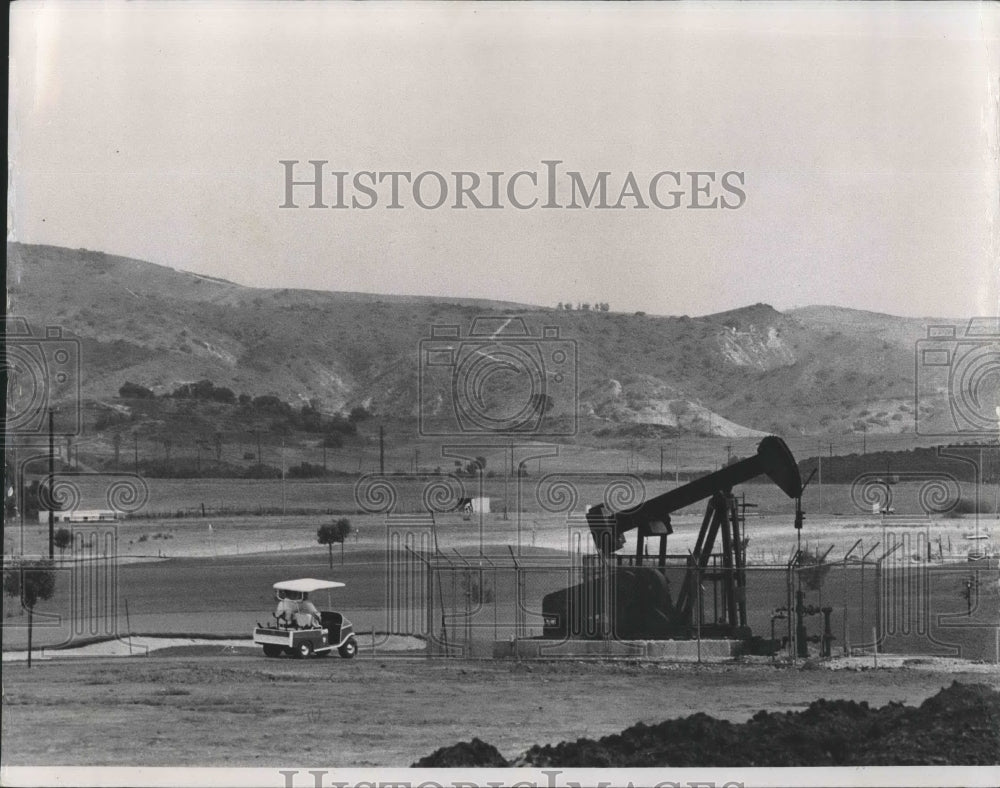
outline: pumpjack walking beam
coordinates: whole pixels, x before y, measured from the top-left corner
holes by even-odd
[[[801,478],[794,458],[784,441],[776,436],[767,436],[760,442],[756,455],[739,461],[675,489],[643,502],[633,509],[616,512],[607,510],[603,504],[592,507],[586,515],[597,549],[606,555],[616,551],[624,545],[624,533],[638,528],[641,535],[654,535],[664,524],[669,531],[670,514],[719,493],[729,493],[733,487],[760,475],[767,475],[792,499],[801,495]]]

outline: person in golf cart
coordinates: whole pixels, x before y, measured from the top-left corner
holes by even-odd
[[[313,604],[308,597],[308,592],[303,592],[301,601],[299,603],[299,609],[295,616],[296,625],[300,628],[321,627],[322,622],[319,610]]]
[[[308,598],[308,592],[278,589],[276,595],[279,601],[274,615],[279,627],[287,629],[295,628],[304,629],[322,626],[322,619],[319,611]]]
[[[290,628],[296,626],[295,618],[299,610],[299,606],[298,597],[300,597],[300,592],[277,589],[276,596],[279,601],[274,616],[280,628]]]
[[[273,658],[284,654],[301,657],[316,655],[327,655],[336,650],[345,660],[352,658],[358,653],[357,640],[352,623],[339,612],[330,609],[329,602],[325,609],[320,612],[308,597],[318,591],[345,587],[345,583],[311,578],[300,578],[273,583],[273,587],[278,603],[274,615],[276,622],[268,625],[258,623],[253,632],[253,642],[263,647],[264,656]]]

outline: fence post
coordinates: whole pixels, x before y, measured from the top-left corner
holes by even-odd
[[[426,568],[427,572],[425,613],[426,617],[427,647],[425,651],[428,658],[431,656],[431,651],[434,641],[433,629],[434,611],[433,593],[434,583],[434,570],[429,564]]]
[[[877,637],[882,628],[881,617],[881,613],[884,596],[882,585],[882,568],[881,561],[877,561],[875,575],[876,589],[875,630],[874,628],[875,638],[874,642],[876,654],[878,646]]]
[[[508,548],[515,571],[514,576],[515,582],[514,605],[514,645],[515,653],[518,653],[516,643],[521,635],[521,585],[520,566],[512,547],[508,544]]]
[[[859,538],[850,549],[844,554],[843,561],[843,587],[844,591],[843,602],[842,629],[844,655],[849,657],[850,653],[848,620],[849,610],[848,602],[849,586],[847,578],[848,564],[848,559],[858,546],[862,544],[863,539]]]
[[[792,623],[793,615],[793,609],[792,598],[794,581],[793,578],[793,570],[790,564],[786,569],[786,603],[787,635],[788,651],[790,656],[795,657],[796,652],[794,638],[794,628]]]
[[[697,649],[697,662],[700,664],[702,660],[701,647],[701,623],[703,615],[702,604],[702,587],[701,583],[702,579],[700,566],[696,567],[696,586],[695,590],[697,595],[696,607],[698,611],[696,625]]]

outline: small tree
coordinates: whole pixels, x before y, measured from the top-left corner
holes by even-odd
[[[347,419],[351,422],[354,423],[366,420],[371,418],[372,414],[364,405],[352,408]]]
[[[349,519],[345,518],[341,518],[333,522],[325,524],[320,527],[317,532],[317,541],[328,546],[329,564],[332,569],[332,545],[338,542],[341,546],[342,566],[344,562],[344,544],[352,529]]]
[[[476,458],[468,463],[466,467],[466,472],[471,476],[484,473],[486,465],[486,458],[478,455]]]
[[[800,571],[803,584],[811,591],[820,591],[824,581],[833,566],[826,562],[825,556],[817,551],[812,551],[807,547],[801,553],[799,563],[802,568]]]
[[[53,543],[55,547],[59,549],[61,554],[72,544],[73,540],[72,532],[68,529],[64,528],[58,528],[53,535]]]
[[[55,591],[55,573],[52,562],[46,559],[42,559],[12,564],[3,569],[3,585],[4,593],[11,597],[20,597],[22,609],[28,609],[28,667],[31,667],[33,623],[33,612],[37,602],[49,599]]]

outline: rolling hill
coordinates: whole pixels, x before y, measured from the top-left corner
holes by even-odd
[[[540,391],[540,379],[526,383],[491,355],[505,345],[490,337],[517,315],[531,335],[505,343],[530,361],[541,359],[550,399],[542,404],[551,423],[570,425],[577,414],[587,435],[613,436],[697,433],[739,438],[773,431],[782,434],[901,433],[913,430],[914,343],[925,334],[926,321],[823,306],[780,312],[764,303],[702,317],[667,317],[612,312],[567,310],[481,300],[251,288],[142,261],[85,250],[8,243],[8,290],[12,314],[25,317],[36,333],[55,324],[80,341],[82,394],[87,399],[111,404],[127,380],[165,395],[184,383],[205,380],[251,396],[272,394],[296,407],[309,402],[328,414],[361,406],[376,414],[416,422],[420,409],[431,418],[451,419],[453,366],[427,366],[432,325],[457,326],[461,337],[443,341],[455,353],[450,363],[460,366],[475,355],[486,356],[501,373],[486,389],[483,411],[515,414],[530,384]],[[556,348],[568,352],[563,383],[552,384]],[[472,341],[467,337],[477,317],[488,333]]]

